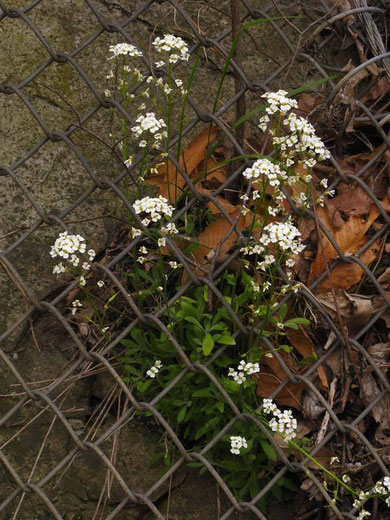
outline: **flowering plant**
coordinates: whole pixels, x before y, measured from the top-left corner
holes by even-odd
[[[299,218],[293,217],[290,210],[320,205],[335,192],[327,189],[327,178],[315,181],[312,174],[317,163],[331,156],[310,122],[295,113],[298,103],[283,90],[264,94],[267,105],[258,125],[265,138],[272,142],[272,153],[241,156],[234,160],[255,159],[242,171],[236,195],[239,202],[234,208],[242,234],[229,243],[237,255],[236,269],[215,269],[223,240],[202,256],[197,256],[202,247],[208,249],[203,234],[218,222],[215,212],[196,203],[187,210],[185,181],[179,188],[178,169],[169,161],[175,106],[180,107],[177,159],[184,158],[180,147],[186,100],[191,83],[177,77],[175,68],[189,61],[189,49],[183,39],[172,35],[154,38],[152,46],[158,57],[152,75],[142,69],[144,55],[134,44],[122,43],[110,47],[112,61],[117,65],[117,74],[112,71],[106,76],[110,81],[116,77],[121,106],[134,117],[132,125],[125,117],[119,140],[124,167],[133,175],[134,191],[128,183],[126,195],[130,203],[128,235],[132,248],[121,264],[121,282],[141,313],[159,309],[158,323],[136,324],[115,351],[123,379],[141,398],[150,400],[174,381],[174,385],[155,405],[190,450],[205,449],[221,430],[231,424],[226,433],[206,454],[210,462],[225,472],[225,479],[240,500],[256,497],[260,489],[276,475],[277,445],[288,447],[297,457],[308,458],[335,483],[333,494],[336,502],[341,488],[351,493],[360,518],[368,516],[363,502],[377,495],[389,500],[389,480],[378,481],[370,491],[356,491],[349,484],[349,475],[340,476],[320,464],[304,448],[307,439],[298,439],[298,420],[290,408],[282,408],[259,391],[264,362],[280,351],[290,353],[288,330],[297,330],[311,323],[307,318],[296,316],[282,300],[287,293],[300,291],[300,283],[294,280],[296,263],[306,246],[302,240]],[[85,238],[65,232],[60,234],[51,251],[52,257],[62,259],[54,268],[55,273],[77,275],[83,295],[73,301],[70,311],[73,316],[91,299],[86,278],[95,256],[93,249],[86,251]],[[166,172],[167,184],[160,183],[160,193],[145,193],[145,181]],[[198,171],[196,177],[190,179],[195,190],[207,194],[208,171]],[[112,325],[94,306],[102,335],[109,341]],[[294,483],[283,476],[272,490],[277,497],[281,487],[295,490]],[[203,287],[188,284],[188,290],[182,289],[191,274],[204,281]],[[234,420],[248,412],[256,421]],[[168,444],[169,464],[175,456],[173,447]],[[174,169],[174,194],[168,175]],[[105,310],[117,296],[116,292],[106,301]],[[97,288],[103,289],[107,281],[97,280]],[[115,88],[106,92],[107,97],[117,95]],[[206,282],[211,280],[216,290],[214,294]],[[205,467],[196,461],[193,466]]]

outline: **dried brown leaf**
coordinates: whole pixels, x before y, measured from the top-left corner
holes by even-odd
[[[364,235],[379,215],[379,209],[372,203],[366,219],[356,215],[350,215],[347,221],[340,227],[335,227],[332,218],[333,215],[328,206],[317,208],[317,217],[332,236],[344,254],[353,254],[366,244],[368,240]],[[332,271],[331,276],[333,287],[337,289],[347,289],[360,281],[364,271],[357,263],[352,262],[349,264],[343,264],[338,266]],[[325,269],[323,254],[327,261],[339,258],[337,252],[331,243],[322,232],[322,238],[323,252],[318,248],[317,256],[311,267],[308,280],[308,285],[321,274]],[[379,246],[379,240],[368,248],[359,258],[367,265],[371,263],[376,257]],[[317,288],[317,292],[326,292],[330,290],[330,284],[327,278]]]
[[[158,187],[159,193],[170,201],[170,203],[175,203],[182,193],[186,185],[185,179],[172,163],[165,161],[158,169],[158,173],[147,178],[145,183]],[[208,145],[215,140],[218,131],[214,125],[213,127],[204,129],[201,133],[196,136],[187,148],[181,155],[179,159],[179,164],[186,172],[190,178],[205,156]]]
[[[316,354],[314,344],[313,344],[304,327],[300,326],[298,330],[291,329],[287,334],[287,336],[291,344],[300,353],[303,358],[307,358]],[[328,381],[324,367],[321,364],[318,368],[318,373],[320,380],[322,384],[325,389],[329,389]]]

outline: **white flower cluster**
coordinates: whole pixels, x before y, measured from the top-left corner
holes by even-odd
[[[244,177],[249,180],[250,179],[258,179],[263,177],[267,177],[270,185],[275,187],[276,186],[280,186],[283,181],[287,179],[287,173],[281,169],[279,165],[273,162],[266,158],[260,158],[243,172]]]
[[[158,37],[153,41],[153,45],[159,53],[168,53],[168,57],[169,63],[174,64],[179,61],[188,61],[189,57],[189,50],[187,45],[183,39],[174,35],[170,34],[165,34],[163,38]],[[161,62],[158,62],[158,66],[161,66]]]
[[[163,366],[161,361],[160,360],[156,360],[156,361],[154,364],[146,373],[150,378],[154,379],[162,367]]]
[[[262,97],[266,98],[269,104],[265,111],[269,114],[274,114],[280,112],[284,114],[288,112],[293,108],[298,108],[298,104],[297,101],[291,98],[287,97],[288,92],[284,90],[279,90],[276,92],[268,92],[262,95]]]
[[[83,307],[82,303],[77,299],[72,302],[72,307],[71,311],[72,315],[75,315],[77,311],[78,308]]]
[[[147,196],[142,199],[136,200],[133,206],[134,210],[136,214],[145,213],[151,217],[142,219],[142,224],[147,227],[151,221],[156,222],[160,220],[163,215],[167,217],[172,216],[174,210],[173,206],[169,205],[167,199],[161,196],[155,198]],[[167,227],[170,225],[168,223]]]
[[[271,223],[264,227],[263,232],[259,240],[263,246],[267,246],[272,243],[279,247],[281,250],[290,254],[296,254],[302,251],[305,247],[300,240],[301,234],[291,221],[287,220],[286,222],[279,222]]]
[[[177,229],[175,224],[173,223],[169,223],[165,226],[162,226],[160,230],[161,234],[165,236],[166,235],[171,235],[178,234],[179,232]]]
[[[51,248],[50,254],[53,259],[59,257],[67,261],[72,266],[77,268],[82,261],[81,267],[87,271],[90,267],[89,263],[85,261],[83,263],[83,258],[79,255],[87,254],[90,262],[92,262],[96,254],[92,248],[86,252],[86,247],[85,240],[81,235],[75,235],[69,234],[66,230],[65,232],[60,233],[54,244]],[[53,274],[60,274],[67,271],[67,266],[62,261],[53,268]]]
[[[245,438],[240,436],[232,436],[230,437],[231,447],[230,452],[233,454],[238,455],[240,454],[240,450],[243,448],[247,448],[248,447],[247,442]]]
[[[386,503],[390,508],[390,477],[386,476],[384,478],[376,483],[373,489],[373,491],[377,494],[381,495],[382,497],[386,497]]]
[[[144,137],[139,144],[140,147],[146,147],[148,143],[146,139],[152,137],[154,141],[151,144],[152,148],[157,148],[162,139],[166,138],[167,134],[165,130],[162,129],[166,127],[166,125],[163,119],[158,119],[154,112],[149,112],[144,115],[140,115],[136,120],[137,124],[132,127],[131,130],[134,134],[136,138]]]
[[[305,118],[296,116],[296,113],[292,113],[282,122],[289,128],[290,133],[284,136],[278,137],[273,137],[273,143],[279,145],[281,150],[281,158],[286,162],[287,166],[292,166],[298,157],[298,163],[306,166],[310,168],[314,167],[317,162],[330,158],[330,154],[322,141],[316,134],[314,127]]]
[[[133,57],[140,57],[142,56],[142,52],[137,49],[134,45],[127,43],[118,43],[120,44],[113,45],[109,47],[109,50],[112,54],[113,55],[109,58],[112,59],[120,55],[128,56]]]
[[[236,370],[229,368],[228,377],[232,377],[237,384],[241,384],[246,381],[247,377],[245,376],[258,373],[260,370],[259,363],[255,363],[247,362],[247,363],[243,360],[241,360]]]
[[[371,490],[364,492],[365,491],[360,491],[358,498],[354,501],[353,506],[359,508],[360,508],[365,500],[374,496],[378,496],[385,500],[388,507],[390,507],[390,477],[386,476],[381,480],[376,482],[374,486]],[[361,509],[357,518],[358,520],[362,520],[366,517],[372,515],[364,509]]]
[[[182,95],[184,95],[188,92],[184,85],[182,79],[177,79],[173,80],[169,83],[164,82],[163,78],[157,78],[153,76],[149,76],[146,80],[147,84],[153,83],[165,93],[163,94],[169,95],[175,88],[179,89]],[[156,67],[161,67],[166,64],[162,61],[156,63]]]
[[[270,399],[263,399],[263,409],[264,413],[273,415],[272,419],[269,421],[269,425],[274,432],[281,433],[287,441],[292,439],[296,437],[297,422],[293,415],[291,410],[287,410],[283,411],[279,410],[274,402]]]

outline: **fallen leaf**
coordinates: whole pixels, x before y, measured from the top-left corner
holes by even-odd
[[[299,330],[292,329],[286,334],[291,344],[301,355],[305,359],[316,354],[314,345],[303,326],[299,326]],[[325,389],[329,389],[328,381],[324,367],[321,364],[317,369],[320,380],[322,384]]]
[[[387,268],[384,273],[383,273],[379,276],[378,281],[379,282],[385,286],[388,286],[390,283],[390,267],[387,267]]]
[[[326,205],[331,220],[332,226],[336,229],[340,229],[345,223],[351,215],[360,216],[364,216],[368,215],[372,203],[371,199],[364,190],[359,187],[359,188],[347,191],[331,199],[327,200]]]
[[[363,372],[361,397],[365,406],[369,406],[374,399],[381,393],[381,391],[373,375],[371,367],[367,367]],[[377,404],[375,404],[371,411],[372,415],[377,423],[380,424],[380,431],[384,431],[390,429],[390,396],[386,393]]]
[[[257,393],[262,397],[267,398],[277,389],[281,382],[285,382],[288,378],[284,370],[275,356],[271,358],[263,357],[261,365],[261,370],[258,378]],[[288,406],[300,410],[302,393],[306,385],[302,382],[295,384],[289,382],[277,395],[274,399],[280,406]],[[292,372],[297,373],[304,372],[304,369],[300,369],[295,362],[293,357],[282,351],[279,351],[279,354]]]
[[[311,392],[309,392],[304,395],[302,406],[304,415],[311,420],[315,420],[325,411],[325,407],[321,404],[317,397]]]
[[[372,296],[365,296],[354,294],[349,294],[344,291],[337,290],[336,295],[337,307],[334,301],[333,294],[329,292],[325,295],[317,296],[317,300],[326,307],[326,311],[334,320],[337,324],[337,308],[349,333],[353,337],[369,320],[374,311],[372,303]]]
[[[390,342],[385,343],[380,343],[369,346],[367,350],[370,355],[378,368],[384,373],[387,371],[390,365],[389,361],[390,355]]]
[[[364,246],[368,239],[365,235],[371,225],[379,215],[379,209],[372,203],[366,219],[357,215],[350,215],[347,221],[340,227],[335,227],[332,221],[332,213],[329,209],[328,205],[317,208],[316,212],[319,220],[333,237],[341,250],[346,255],[354,253]],[[360,281],[364,271],[357,263],[353,262],[348,264],[344,263],[335,267],[331,273],[332,286],[336,289],[347,289]],[[311,266],[308,280],[308,284],[314,281],[325,269],[323,254],[328,261],[338,258],[337,252],[325,235],[321,231],[323,250],[319,246],[316,258]],[[368,248],[359,258],[368,266],[375,259],[379,248],[379,240]],[[328,277],[319,284],[315,292],[325,292],[330,290],[330,285]],[[331,208],[336,206],[334,200]]]
[[[221,216],[210,225],[199,235],[198,239],[201,245],[194,254],[196,262],[200,262],[202,259],[207,258],[210,260],[217,251],[219,244],[222,244],[219,251],[218,260],[223,261],[226,257],[227,252],[231,249],[237,240],[238,236],[235,230],[230,233],[232,226],[224,216]],[[237,229],[241,231],[250,225],[253,217],[251,213],[244,215],[239,213],[241,209],[237,208],[231,213],[231,217],[234,222],[238,216],[236,224]]]
[[[145,180],[146,184],[152,185],[158,187],[160,195],[168,199],[171,204],[176,202],[183,192],[186,185],[185,179],[177,169],[174,164],[169,161],[165,161],[158,169],[158,173],[150,176]],[[190,144],[182,154],[179,159],[179,164],[186,172],[190,178],[199,164],[204,159],[208,145],[215,140],[217,133],[217,128],[214,126],[210,128],[206,128],[192,140]]]

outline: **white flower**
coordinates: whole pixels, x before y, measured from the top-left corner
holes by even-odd
[[[296,116],[296,113],[292,113],[282,122],[289,128],[290,133],[285,136],[273,136],[273,143],[280,146],[281,155],[282,159],[286,161],[287,165],[293,165],[295,156],[299,159],[299,163],[311,168],[318,162],[329,158],[330,154],[321,139],[317,136],[314,127],[305,118]]]
[[[124,161],[124,164],[128,167],[130,167],[133,161],[133,156],[129,156],[127,160]]]
[[[278,112],[285,114],[293,108],[298,108],[298,104],[297,101],[291,98],[287,97],[288,92],[284,90],[280,90],[276,92],[268,92],[262,95],[262,97],[266,98],[270,106],[265,109],[268,114],[274,114]]]
[[[251,285],[254,292],[260,292],[260,285],[256,284],[252,279],[251,281]]]
[[[141,256],[137,258],[137,262],[141,263],[139,264],[144,264],[147,259],[145,257]]]
[[[77,267],[79,264],[80,260],[78,256],[74,254],[72,254],[68,261],[74,266]]]
[[[161,230],[161,234],[166,235],[171,235],[179,233],[174,223],[169,223],[165,226],[161,227],[160,232]]]
[[[66,267],[64,266],[62,262],[60,262],[60,263],[54,266],[53,270],[53,274],[60,274],[66,271]]]
[[[263,177],[263,176],[267,177],[271,186],[279,186],[282,182],[282,181],[287,179],[287,175],[285,171],[281,170],[280,166],[277,164],[272,162],[266,158],[262,158],[255,161],[251,167],[246,168],[243,173],[243,176],[247,179],[258,179]]]
[[[72,307],[71,312],[74,316],[77,311],[77,309],[83,306],[81,302],[77,299],[72,302]]]
[[[126,55],[132,57],[141,57],[143,53],[139,51],[134,45],[126,43],[118,43],[120,44],[110,46],[108,51],[112,52],[112,54],[111,59],[120,55]]]
[[[82,269],[87,270],[89,270],[91,267],[89,263],[87,262],[83,262],[82,265]]]
[[[180,87],[181,86],[183,85],[183,81],[180,79],[176,79],[175,82],[176,86]]]
[[[97,283],[97,285],[100,289],[101,288],[105,285],[103,280],[99,280]]]
[[[86,246],[84,242],[85,240],[82,236],[78,235],[71,235],[66,231],[61,233],[60,233],[54,244],[51,248],[50,253],[51,257],[55,258],[59,256],[65,259],[69,259],[73,253],[85,253]]]
[[[139,251],[140,253],[147,254],[148,252],[147,248],[145,246],[141,246],[143,247],[140,247]]]
[[[92,261],[93,261],[96,255],[96,253],[93,249],[89,249],[87,252],[88,257],[89,255],[89,260]]]
[[[173,269],[177,269],[179,266],[179,264],[175,261],[169,261],[168,263],[171,268]]]
[[[164,66],[165,64],[163,60],[157,62],[155,62],[155,66],[158,68],[160,68]]]
[[[268,124],[270,121],[270,119],[268,115],[265,115],[259,119],[259,123],[261,123],[257,126],[264,132],[267,130]]]
[[[145,213],[149,215],[151,221],[156,222],[162,218],[162,216],[168,217],[172,216],[174,210],[173,206],[169,205],[167,199],[161,196],[153,198],[148,196],[142,199],[136,200],[133,206],[134,210],[136,214]],[[143,225],[148,225],[150,221],[148,223]]]
[[[269,422],[269,425],[272,431],[282,434],[286,440],[290,440],[296,437],[297,422],[293,415],[291,410],[280,411],[271,399],[263,399],[263,411],[267,414],[273,414],[273,416]]]
[[[345,473],[342,477],[342,481],[345,483],[349,483],[350,481],[350,477],[346,474]]]
[[[157,374],[161,368],[163,366],[161,361],[160,360],[156,360],[156,361],[154,364],[146,373],[150,378],[155,378]]]
[[[263,411],[268,414],[271,413],[273,414],[278,410],[276,405],[273,401],[272,399],[266,398],[264,399],[263,400]]]
[[[242,448],[246,448],[248,447],[247,442],[245,438],[240,436],[230,436],[231,447],[230,451],[232,454],[239,455]]]
[[[153,140],[152,146],[155,146],[167,135],[165,131],[161,131],[166,127],[166,125],[163,119],[158,119],[154,112],[150,112],[144,115],[141,114],[136,120],[136,124],[131,128],[131,130],[136,138],[144,137],[139,144],[140,147],[146,147],[147,143],[146,138],[152,138]]]
[[[157,242],[159,247],[163,247],[166,246],[166,238],[159,238]]]
[[[136,228],[132,227],[130,233],[131,238],[135,238],[142,235],[142,231]]]
[[[300,241],[300,237],[301,235],[299,231],[289,220],[285,222],[277,222],[269,224],[263,228],[263,233],[259,240],[263,246],[267,246],[272,243],[277,245],[282,250],[289,253],[296,254],[302,251],[305,247]]]
[[[228,377],[233,377],[234,381],[241,385],[241,384],[247,380],[246,376],[254,374],[259,372],[260,368],[258,363],[253,363],[249,362],[247,363],[243,360],[241,360],[236,370],[230,367],[228,371]]]
[[[188,61],[189,57],[189,52],[188,47],[183,39],[179,37],[169,34],[165,34],[163,38],[158,37],[151,43],[156,49],[159,53],[166,53],[169,55],[169,59],[170,63],[175,63],[180,60]]]
[[[81,286],[85,286],[86,284],[86,280],[84,276],[80,276],[79,285]]]
[[[364,520],[365,517],[371,516],[371,513],[366,510],[362,509],[359,514],[357,518],[357,520]]]

